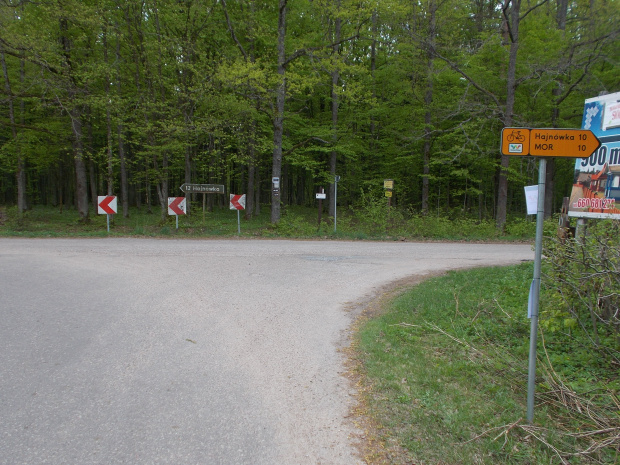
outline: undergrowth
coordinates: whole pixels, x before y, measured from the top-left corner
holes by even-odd
[[[542,324],[539,342],[535,416],[533,425],[526,422],[527,364],[529,347],[528,292],[532,274],[532,264],[514,267],[483,269],[449,273],[445,276],[428,280],[396,299],[385,314],[366,323],[359,336],[360,369],[367,378],[364,401],[378,425],[378,434],[383,438],[384,452],[368,463],[477,464],[615,464],[620,460],[620,430],[619,373],[613,364],[598,364],[587,358],[575,361],[571,371],[553,361],[563,349],[580,346],[581,342],[560,331],[548,331]]]
[[[280,222],[271,225],[269,208],[265,205],[260,214],[247,219],[242,212],[240,219],[240,237],[318,238],[360,240],[464,240],[468,241],[533,240],[535,231],[535,222],[526,217],[513,217],[508,219],[504,233],[499,233],[493,219],[478,220],[465,216],[454,217],[422,214],[387,206],[385,199],[363,196],[361,202],[348,208],[338,208],[336,221],[324,211],[319,225],[318,212],[316,208],[289,206],[283,207]],[[4,209],[0,226],[0,236],[46,237],[69,236],[132,236],[215,237],[232,237],[238,235],[237,216],[235,211],[217,208],[212,211],[203,211],[201,205],[191,204],[190,214],[179,217],[177,229],[175,216],[162,216],[154,208],[151,213],[145,208],[130,208],[127,219],[120,214],[110,215],[110,229],[108,233],[106,215],[99,215],[92,209],[87,221],[80,221],[77,211],[70,207],[60,208],[37,206],[19,215],[15,206]]]

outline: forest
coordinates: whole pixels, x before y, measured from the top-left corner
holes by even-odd
[[[223,184],[227,193],[247,193],[247,218],[269,208],[271,223],[277,223],[287,205],[316,206],[315,194],[322,186],[331,200],[337,187],[338,205],[353,206],[363,198],[384,196],[384,179],[394,180],[390,205],[408,212],[491,220],[502,230],[509,216],[525,214],[523,187],[537,182],[537,159],[500,155],[500,136],[503,127],[580,128],[585,99],[620,90],[618,31],[620,8],[615,0],[0,0],[0,55],[2,70],[0,133],[0,205],[16,206],[20,214],[37,205],[77,209],[81,222],[87,222],[99,195],[118,195],[119,213],[127,217],[131,206],[167,215],[167,197],[183,195],[179,188],[183,183]],[[552,159],[547,164],[545,215],[557,212],[573,181],[574,159]],[[228,208],[228,196],[207,195],[208,208]],[[330,216],[335,203],[327,201]]]

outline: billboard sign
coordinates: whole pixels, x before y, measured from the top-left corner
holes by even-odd
[[[585,103],[581,129],[591,130],[601,143],[600,147],[589,157],[577,159],[575,164],[574,181],[569,204],[569,216],[581,218],[607,218],[620,219],[620,92],[587,99]]]

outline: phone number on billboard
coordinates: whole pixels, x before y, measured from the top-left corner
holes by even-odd
[[[579,198],[576,203],[576,208],[583,208],[606,209],[610,209],[615,208],[615,199],[611,198],[600,199],[598,198]]]

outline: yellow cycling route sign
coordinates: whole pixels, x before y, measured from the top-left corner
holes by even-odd
[[[587,158],[600,147],[601,143],[591,130],[573,129],[549,129],[517,128],[508,127],[502,130],[501,155],[520,156]]]

